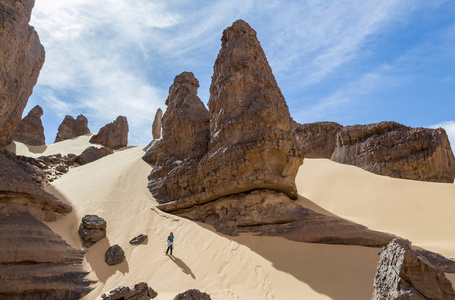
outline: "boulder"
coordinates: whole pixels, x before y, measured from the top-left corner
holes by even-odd
[[[338,162],[357,166],[376,174],[400,178],[424,181],[453,183],[455,176],[455,160],[446,132],[442,129],[411,128],[394,122],[383,122],[374,124],[347,126],[339,130],[336,141],[336,146],[331,159]]]
[[[79,234],[83,241],[83,246],[88,248],[106,236],[106,221],[102,218],[101,218],[96,215],[85,215],[82,219],[78,230]]]
[[[202,292],[196,289],[192,289],[188,290],[175,296],[173,300],[211,300],[211,299],[210,295],[204,292]]]
[[[125,258],[125,255],[123,249],[118,245],[116,244],[110,247],[109,247],[105,254],[105,262],[109,265],[111,266],[119,264],[123,262]]]
[[[130,299],[133,300],[147,300],[155,298],[158,296],[158,293],[153,290],[147,283],[143,282],[139,282],[132,286],[122,286],[118,287],[111,291],[107,294],[101,294],[101,298],[105,300]]]
[[[79,164],[79,165],[83,165],[94,161],[99,159],[103,157],[114,153],[115,152],[110,149],[106,147],[104,147],[98,148],[93,146],[90,146],[84,150],[80,155],[76,157],[75,162]]]
[[[156,113],[153,123],[152,128],[152,135],[154,140],[162,138],[161,137],[162,119],[163,112],[162,112],[161,108],[159,108]]]
[[[208,112],[196,94],[199,84],[192,73],[185,72],[177,76],[169,91],[169,96],[166,101],[168,107],[163,117],[163,137],[156,146],[155,152],[156,162],[149,178],[149,189],[160,204],[160,208],[168,212],[209,202],[224,196],[252,191],[258,189],[268,189],[281,192],[296,200],[295,176],[304,158],[298,151],[294,135],[291,131],[291,120],[287,105],[277,85],[264,53],[256,37],[256,33],[246,22],[239,20],[223,32],[222,47],[214,66]]]
[[[83,251],[70,247],[60,236],[56,234],[47,226],[35,218],[28,212],[19,210],[6,212],[1,209],[0,214],[0,299],[79,299],[90,292],[91,281],[83,278],[89,273],[82,270]]]
[[[0,148],[12,142],[16,128],[21,120],[23,111],[32,92],[45,58],[45,51],[34,28],[28,25],[31,16],[31,12],[34,5],[34,0],[18,0],[16,1],[2,1],[0,4],[0,18],[2,26],[0,28],[0,53],[2,53],[0,61]]]
[[[42,124],[41,117],[43,114],[43,109],[38,105],[31,110],[26,117],[22,119],[17,128],[15,133],[14,140],[28,145],[38,146],[45,145],[45,141],[44,128]]]
[[[338,132],[343,126],[334,122],[321,122],[301,124],[294,122],[293,125],[293,129],[300,150],[306,158],[326,158],[330,159],[335,148],[336,144],[336,136]]]
[[[128,138],[128,125],[127,118],[123,116],[119,116],[115,121],[106,125],[99,130],[98,134],[94,135],[90,140],[90,143],[99,144],[114,149],[118,149],[127,146]]]
[[[135,237],[131,240],[128,242],[132,245],[139,245],[143,243],[148,237],[148,236],[144,234],[141,234]]]
[[[381,252],[374,283],[374,292],[371,300],[385,300],[394,299],[399,300],[418,299],[451,300],[455,299],[455,292],[450,281],[446,277],[444,273],[446,269],[432,263],[434,255],[427,251],[421,251],[414,249],[409,241],[397,238],[390,242]],[[446,259],[446,263],[453,266],[454,262]]]
[[[65,140],[74,138],[83,135],[91,133],[88,127],[88,121],[86,117],[81,114],[75,120],[71,115],[66,115],[63,121],[59,126],[57,135],[55,139],[55,143]]]

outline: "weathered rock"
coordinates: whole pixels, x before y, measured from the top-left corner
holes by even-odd
[[[141,158],[145,161],[150,164],[155,165],[157,160],[157,156],[158,146],[161,142],[161,140],[154,140],[148,144],[144,149],[145,153],[143,157]]]
[[[98,241],[105,237],[106,237],[106,221],[102,218],[101,218],[96,215],[87,215],[82,218],[80,226],[78,231],[80,236],[84,242],[83,246],[88,248]]]
[[[334,122],[321,122],[302,124],[294,123],[293,124],[293,130],[295,133],[297,142],[300,150],[306,158],[326,158],[330,159],[335,148],[336,144],[336,137],[337,133],[343,126]]]
[[[446,132],[442,129],[411,128],[394,122],[382,122],[377,124],[346,126],[337,133],[337,144],[331,159],[338,162],[357,166],[376,174],[389,176],[393,177],[425,181],[454,183],[455,174],[455,161]]]
[[[270,189],[284,193],[293,199],[297,198],[295,183],[295,176],[303,159],[298,150],[291,128],[289,111],[253,29],[246,22],[239,20],[223,32],[222,47],[215,63],[209,103],[210,116],[196,94],[199,84],[191,73],[185,72],[175,78],[166,103],[168,107],[163,118],[163,136],[156,148],[156,163],[149,177],[149,189],[160,204],[166,204],[159,207],[168,212],[209,202],[224,196],[260,189]]]
[[[105,254],[105,262],[110,266],[119,264],[123,262],[125,258],[124,252],[122,248],[118,245],[116,244],[110,247],[109,247]]]
[[[371,300],[385,300],[394,299],[399,300],[418,299],[451,300],[455,299],[455,292],[450,281],[445,277],[444,272],[438,266],[432,265],[423,253],[412,248],[410,242],[402,239],[395,239],[382,250],[374,283],[374,292]]]
[[[55,143],[65,140],[74,138],[83,135],[91,133],[88,127],[88,121],[86,117],[81,114],[75,120],[71,115],[66,115],[63,121],[59,126],[57,135],[55,139]]]
[[[0,151],[0,211],[7,212],[11,207],[12,209],[30,213],[37,219],[45,221],[53,221],[59,216],[71,212],[71,207],[67,204],[61,202],[54,196],[41,189],[39,185],[33,180],[29,174],[34,172],[33,168],[21,161],[13,154],[7,151]]]
[[[385,233],[370,230],[364,226],[333,216],[329,216],[317,213],[296,203],[282,193],[264,189],[247,193],[227,196],[208,203],[176,211],[172,213],[191,220],[207,223],[211,225],[217,230],[225,234],[234,235],[243,232],[252,232],[259,235],[280,236],[294,241],[303,242],[334,244],[359,245],[373,247],[381,247],[387,245],[395,236]]]
[[[210,295],[204,292],[202,292],[196,289],[192,289],[188,290],[175,296],[173,300],[211,300],[211,299]]]
[[[84,252],[70,247],[64,240],[43,223],[37,220],[28,212],[12,211],[7,213],[0,211],[0,299],[79,299],[90,291],[90,281],[83,278],[89,273],[82,270],[82,263]]]
[[[162,119],[163,112],[162,112],[161,108],[159,108],[156,113],[153,123],[152,128],[152,135],[154,140],[156,139],[160,139],[161,137]]]
[[[114,122],[108,124],[101,128],[99,132],[90,139],[90,143],[100,144],[107,147],[114,149],[118,149],[127,146],[128,138],[128,125],[127,118],[123,116],[119,116]]]
[[[148,237],[148,236],[144,234],[142,234],[138,235],[139,236],[133,238],[133,239],[129,241],[130,244],[135,245],[139,245],[143,243]]]
[[[115,152],[110,149],[106,147],[104,147],[98,148],[93,146],[90,146],[84,150],[75,160],[75,162],[81,165],[83,165],[94,161],[99,159],[103,157],[114,153]]]
[[[28,25],[34,4],[34,0],[19,0],[15,1],[1,1],[0,6],[0,78],[0,148],[12,142],[15,130],[21,120],[23,111],[35,85],[41,68],[44,62],[45,52],[37,34],[33,27]]]
[[[31,110],[26,117],[22,119],[17,128],[15,133],[14,140],[28,145],[32,145],[36,146],[45,145],[45,141],[44,128],[42,124],[41,117],[43,114],[43,109],[38,105]]]
[[[107,295],[102,293],[101,298],[105,300],[130,299],[133,300],[147,300],[152,299],[157,297],[158,293],[156,292],[144,282],[139,282],[132,286],[122,286],[118,287],[111,291]]]

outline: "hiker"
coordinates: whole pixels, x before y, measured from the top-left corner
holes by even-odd
[[[170,249],[170,255],[172,255],[173,245],[174,236],[172,232],[171,232],[169,236],[168,237],[167,241],[168,247],[166,253],[167,255]]]

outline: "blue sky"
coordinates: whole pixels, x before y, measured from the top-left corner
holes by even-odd
[[[455,1],[422,1],[374,0],[332,1],[284,1],[222,0],[218,1],[104,0],[37,0],[33,12],[31,23],[35,27],[46,50],[46,60],[24,114],[39,103],[44,109],[43,124],[48,145],[54,141],[58,126],[67,114],[75,116],[81,113],[88,117],[90,130],[94,132],[120,115],[127,116],[130,128],[129,143],[135,145],[146,145],[151,139],[151,125],[157,108],[166,109],[164,102],[174,77],[184,71],[192,71],[200,82],[199,96],[204,103],[208,102],[213,65],[221,45],[220,40],[223,30],[238,19],[245,19],[255,30],[294,119],[299,122],[334,121],[343,125],[362,124],[391,120],[415,127],[444,126],[455,146]]]

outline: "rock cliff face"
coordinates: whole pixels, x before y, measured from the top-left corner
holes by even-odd
[[[293,122],[293,130],[295,133],[299,148],[306,158],[326,158],[330,159],[335,148],[336,144],[336,136],[338,132],[343,126],[334,122],[318,122],[314,123],[300,124]]]
[[[72,116],[66,115],[63,121],[58,128],[58,132],[56,137],[55,142],[59,142],[65,140],[74,138],[83,135],[91,133],[88,127],[88,121],[86,117],[81,114],[75,120]]]
[[[374,173],[399,178],[437,182],[454,182],[455,172],[455,161],[446,132],[442,129],[411,128],[394,122],[382,122],[377,124],[346,126],[337,133],[336,146],[331,159],[338,162],[357,166]]]
[[[446,268],[441,268],[440,265],[454,266],[455,262],[447,259],[442,264],[441,256],[431,252],[413,249],[408,241],[401,239],[395,239],[382,250],[374,283],[374,292],[371,300],[386,300],[393,299],[397,300],[420,299],[451,300],[455,299],[455,292],[450,281],[445,277],[444,272],[448,272]],[[434,260],[436,256],[440,260]]]
[[[99,132],[90,139],[90,143],[100,144],[109,148],[116,149],[122,148],[127,146],[128,138],[128,125],[127,118],[123,116],[119,116],[114,122],[108,124],[101,128]]]
[[[152,128],[152,135],[154,140],[162,138],[161,137],[162,119],[163,112],[162,112],[161,108],[159,108],[156,113],[153,123]]]
[[[41,117],[43,114],[43,109],[38,105],[31,110],[26,117],[22,119],[17,128],[15,133],[14,140],[25,144],[30,145],[36,146],[45,145],[45,141],[44,128],[42,124]]]
[[[22,117],[22,113],[32,92],[45,58],[45,51],[34,28],[28,25],[31,16],[31,12],[34,5],[34,0],[18,0],[16,1],[1,1],[0,6],[0,53],[2,53],[0,61],[0,147],[12,142],[14,132]]]
[[[163,118],[163,137],[157,148],[155,166],[149,177],[149,188],[158,202],[163,204],[162,209],[170,211],[208,202],[224,196],[260,189],[267,189],[282,192],[292,198],[296,198],[295,176],[303,158],[297,150],[294,137],[291,131],[290,118],[287,106],[279,89],[254,31],[246,22],[240,20],[224,31],[221,50],[215,63],[209,103],[210,115],[196,95],[198,84],[192,73],[184,73],[176,77],[167,100],[168,108]],[[187,111],[186,115],[177,112],[183,110]],[[176,123],[180,125],[181,130],[176,130]],[[162,145],[168,145],[161,150]]]

